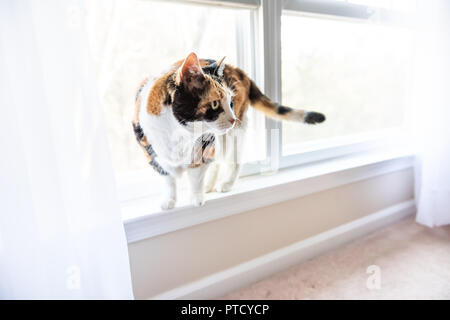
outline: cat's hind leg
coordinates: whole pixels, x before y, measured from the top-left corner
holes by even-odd
[[[205,183],[205,191],[206,193],[213,192],[215,189],[218,179],[220,171],[221,165],[219,162],[215,161],[216,162],[211,163],[209,167],[207,174],[206,172]]]
[[[216,191],[219,192],[230,192],[233,187],[236,181],[239,176],[241,168],[241,164],[239,163],[232,162],[226,164],[227,169],[227,173],[228,173],[224,181],[223,181],[216,187]]]

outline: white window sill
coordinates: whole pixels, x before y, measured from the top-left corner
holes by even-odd
[[[227,193],[212,193],[206,195],[206,204],[200,208],[189,205],[188,199],[181,199],[177,207],[168,211],[160,210],[160,196],[153,196],[126,202],[122,206],[123,219],[127,238],[129,243],[156,236],[251,210],[354,182],[411,167],[413,166],[414,158],[411,151],[407,150],[393,151],[373,152],[331,159],[281,170],[274,174],[268,175],[258,175],[242,178],[236,184],[234,191]]]

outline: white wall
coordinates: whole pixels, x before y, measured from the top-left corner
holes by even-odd
[[[129,252],[135,299],[145,299],[242,263],[299,241],[396,204],[413,198],[413,173],[411,168],[349,184],[259,209],[221,219],[141,241],[129,244]]]

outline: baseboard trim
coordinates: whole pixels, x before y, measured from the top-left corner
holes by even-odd
[[[269,276],[307,260],[348,243],[380,228],[387,226],[408,216],[415,212],[415,201],[411,199],[397,204],[335,228],[293,244],[247,262],[188,284],[149,298],[152,299],[214,299],[263,279]]]

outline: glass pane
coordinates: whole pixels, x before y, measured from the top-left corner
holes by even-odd
[[[402,12],[411,12],[415,11],[416,5],[416,1],[414,0],[348,0],[347,2],[351,3],[364,5],[368,6],[381,8]]]
[[[131,120],[133,115],[135,90],[140,81],[149,75],[159,75],[173,63],[184,58],[193,50],[202,58],[219,59],[226,55],[226,62],[240,66],[244,69],[248,68],[248,57],[250,50],[245,51],[245,46],[250,44],[250,30],[247,26],[250,22],[251,10],[209,6],[203,6],[173,2],[141,0],[86,0],[86,20],[91,49],[97,73],[98,89],[105,114],[109,140],[115,171],[120,173],[149,168],[131,130]],[[238,48],[239,43],[245,44]],[[240,48],[244,52],[237,52]]]
[[[289,15],[282,15],[282,101],[284,105],[323,112],[328,117],[326,122],[316,126],[310,126],[288,123],[283,123],[283,153],[288,153],[292,146],[303,142],[349,135],[401,126],[404,122],[408,74],[412,40],[410,31],[406,29],[353,21]]]

